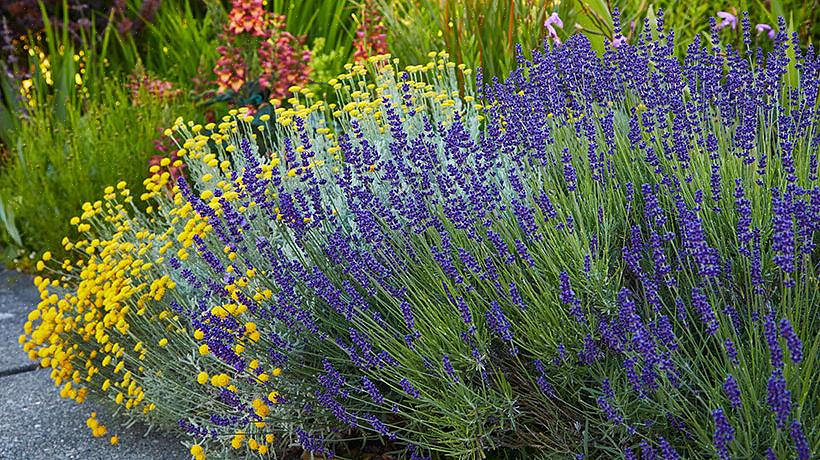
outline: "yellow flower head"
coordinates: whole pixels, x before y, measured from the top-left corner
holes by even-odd
[[[193,456],[195,460],[204,460],[205,458],[205,453],[204,449],[201,445],[197,444],[195,444],[191,446],[190,451],[191,455]]]

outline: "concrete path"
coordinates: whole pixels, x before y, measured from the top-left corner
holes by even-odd
[[[136,426],[128,428],[120,425],[103,411],[98,411],[99,417],[112,434],[119,434],[121,444],[114,446],[109,443],[109,437],[93,438],[85,423],[89,414],[98,408],[89,403],[80,405],[60,397],[46,370],[33,366],[17,342],[28,312],[40,300],[30,276],[0,269],[0,460],[57,460],[66,459],[99,460],[171,460],[191,458],[179,441],[170,436],[154,432],[147,434],[146,427]]]

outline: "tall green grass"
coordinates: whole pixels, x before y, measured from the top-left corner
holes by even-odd
[[[62,120],[66,117],[66,106],[70,104],[76,105],[82,98],[100,94],[101,86],[106,84],[106,67],[110,66],[108,59],[109,46],[113,29],[109,27],[99,33],[92,25],[90,34],[81,34],[79,47],[75,47],[67,27],[56,28],[51,21],[45,19],[42,33],[35,35],[30,33],[26,43],[29,52],[26,69],[9,68],[4,61],[0,75],[3,97],[0,101],[0,141],[8,147],[14,144],[14,131],[20,129],[22,120],[28,116],[29,100],[37,106],[50,105],[55,117]],[[27,98],[21,97],[21,83],[11,75],[22,70],[30,72],[30,89],[27,93]],[[68,24],[69,19],[67,9],[63,8],[63,24]],[[48,13],[42,4],[41,13],[44,18],[48,18]]]
[[[621,13],[622,34],[628,38],[634,37],[642,30],[645,18],[654,28],[659,11],[663,10],[666,29],[674,32],[676,38],[675,53],[681,56],[697,35],[708,42],[710,38],[709,21],[719,11],[729,11],[739,15],[744,11],[749,11],[751,24],[766,23],[775,27],[779,16],[786,18],[789,31],[796,31],[804,43],[813,42],[816,46],[820,37],[820,4],[807,0],[740,1],[729,3],[714,1],[694,2],[685,0],[385,0],[377,0],[387,25],[391,51],[405,62],[424,62],[427,49],[444,49],[458,62],[473,68],[482,67],[485,76],[504,78],[516,64],[514,45],[520,43],[525,54],[540,46],[545,35],[544,21],[552,12],[558,13],[565,26],[557,31],[562,40],[577,32],[585,33],[599,53],[613,39],[612,12],[617,6]],[[742,45],[742,35],[739,28],[734,31],[726,28],[719,35],[721,41]],[[771,41],[764,37],[757,39],[755,45],[769,46]]]
[[[97,197],[105,185],[124,180],[131,184],[139,184],[147,174],[149,160],[154,153],[153,140],[160,136],[158,129],[170,124],[176,116],[191,113],[194,107],[189,103],[180,100],[170,104],[144,97],[137,106],[130,99],[130,93],[117,84],[104,87],[94,100],[66,101],[64,114],[57,114],[49,104],[33,107],[29,118],[14,134],[10,161],[0,172],[0,202],[6,218],[0,226],[0,240],[20,246],[27,251],[40,252],[48,248],[60,249],[62,236],[72,233],[68,220],[80,212],[82,204]]]
[[[351,0],[331,0],[327,1],[319,0],[271,0],[269,4],[270,10],[286,16],[287,30],[295,35],[306,35],[309,41],[322,37],[329,49],[344,49],[348,51],[352,49],[352,34],[355,28],[355,23],[352,16],[356,11],[358,2]]]
[[[313,53],[311,65],[314,69],[312,77],[316,82],[323,82],[342,72],[345,63],[350,62],[353,52],[353,41],[357,25],[358,0],[272,0],[268,7],[277,14],[285,15],[288,31],[297,36],[304,36]]]
[[[219,44],[218,35],[226,17],[226,12],[221,2],[214,0],[196,2],[186,1],[164,1],[152,21],[146,24],[146,29],[136,36],[117,37],[119,46],[118,52],[125,68],[134,69],[139,63],[148,71],[180,85],[191,87],[194,79],[212,78],[211,72],[218,55],[216,48]]]
[[[514,47],[518,42],[527,51],[539,46],[545,36],[543,23],[551,13],[554,1],[548,0],[379,0],[388,31],[391,51],[406,63],[426,62],[428,50],[446,49],[454,62],[473,68],[482,67],[487,75],[503,75],[513,68],[516,62]]]

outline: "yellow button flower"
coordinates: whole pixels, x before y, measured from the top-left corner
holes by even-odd
[[[194,460],[204,460],[205,458],[205,453],[204,449],[201,445],[197,444],[195,444],[191,446],[190,451],[191,455],[196,459]]]
[[[211,377],[211,384],[217,387],[223,387],[228,385],[230,381],[229,375],[223,373],[222,374],[218,374]]]

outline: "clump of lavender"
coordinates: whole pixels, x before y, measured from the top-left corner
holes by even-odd
[[[303,94],[253,143],[248,125],[239,123],[231,149],[209,150],[206,141],[196,148],[216,165],[191,172],[191,183],[180,182],[182,207],[203,217],[212,228],[177,271],[193,292],[184,311],[199,322],[203,304],[240,303],[259,325],[261,340],[270,341],[270,364],[284,363],[290,405],[311,410],[300,431],[321,434],[326,445],[302,439],[312,449],[330,449],[340,433],[356,430],[364,436],[383,436],[411,446],[413,454],[478,455],[497,446],[531,446],[553,453],[578,452],[583,442],[604,456],[616,450],[671,457],[764,456],[769,449],[784,458],[803,455],[817,440],[817,399],[820,370],[804,364],[814,362],[820,314],[816,244],[820,227],[820,185],[811,167],[820,121],[815,105],[820,84],[820,61],[812,48],[800,51],[783,31],[775,35],[773,50],[752,58],[731,47],[704,48],[697,39],[682,62],[672,54],[674,35],[664,31],[660,13],[656,40],[649,28],[633,43],[618,43],[599,57],[583,35],[537,50],[503,81],[481,86],[482,101],[467,87],[461,95],[457,77],[469,74],[436,54],[432,63],[400,71],[387,62],[354,66],[333,84],[343,104],[328,108]],[[218,357],[243,368],[234,337],[205,322]],[[589,427],[581,438],[574,426]],[[247,278],[248,269],[266,275]]]

